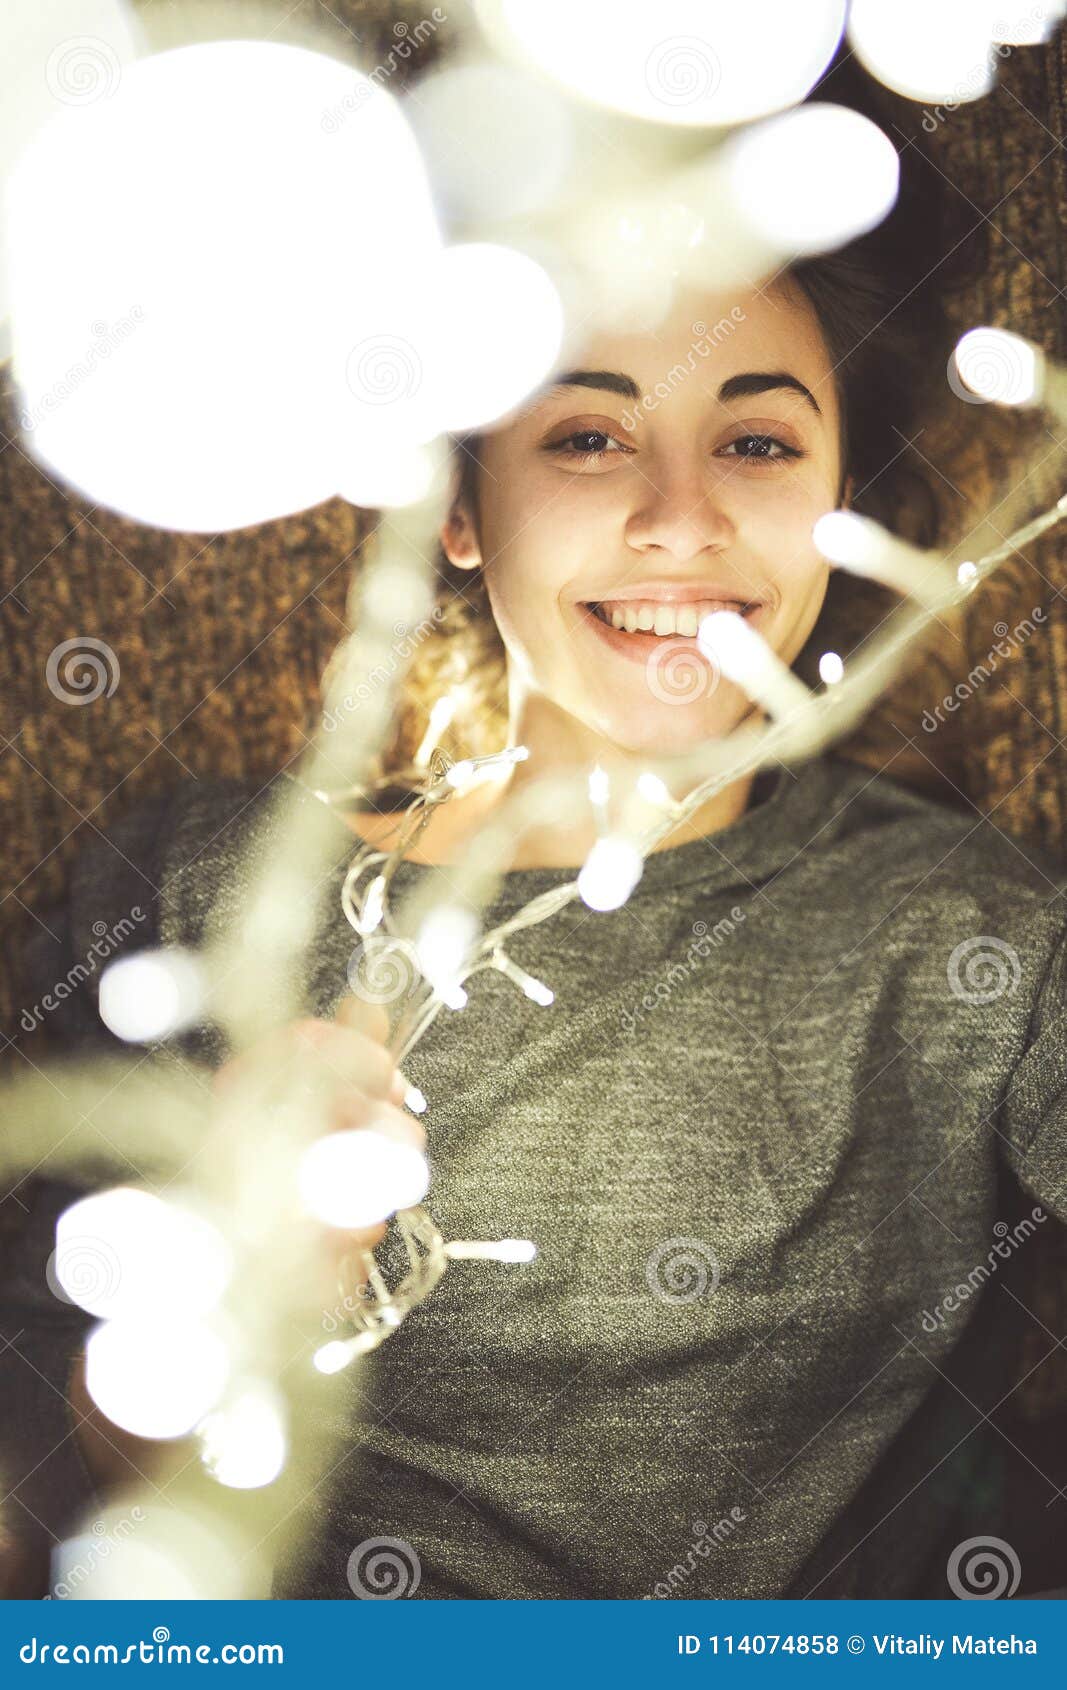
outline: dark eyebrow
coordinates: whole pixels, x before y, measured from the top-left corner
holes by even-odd
[[[724,403],[776,389],[788,389],[799,393],[821,417],[821,410],[812,392],[797,378],[786,371],[740,373],[726,379],[718,389],[718,400]],[[560,388],[575,386],[609,391],[631,400],[641,400],[639,385],[630,377],[621,372],[577,369],[564,373],[545,387],[544,394]]]
[[[609,391],[630,399],[637,400],[641,397],[639,385],[630,377],[618,372],[586,370],[574,370],[563,374],[550,383],[545,391],[549,392],[558,387],[578,386]]]
[[[718,390],[719,401],[726,403],[735,399],[756,395],[770,390],[784,388],[798,392],[812,407],[816,413],[821,416],[821,410],[811,391],[797,378],[786,372],[750,372],[736,375],[726,379]]]

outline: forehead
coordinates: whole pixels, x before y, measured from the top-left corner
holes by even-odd
[[[705,391],[718,386],[724,377],[740,371],[783,370],[798,376],[816,395],[824,412],[834,408],[832,363],[814,309],[803,293],[783,277],[760,290],[725,293],[693,289],[677,294],[669,310],[654,327],[593,328],[578,346],[582,367],[626,372],[646,394],[681,364],[700,378],[695,386]]]

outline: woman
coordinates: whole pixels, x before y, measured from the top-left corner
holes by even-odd
[[[1009,1169],[1023,1190],[1030,1231],[1067,1212],[1067,1117],[1060,1102],[1066,983],[1061,869],[966,815],[834,754],[734,781],[655,850],[630,901],[605,915],[577,905],[512,940],[513,958],[556,992],[546,1011],[491,970],[476,977],[464,1012],[440,1016],[405,1060],[405,1078],[425,1092],[432,1212],[446,1237],[528,1236],[539,1254],[521,1266],[461,1261],[370,1360],[330,1380],[322,1408],[338,1441],[274,1581],[278,1597],[759,1597],[952,1595],[966,1539],[994,1534],[1002,1518],[982,1483],[998,1459],[982,1417],[1008,1389],[1010,1297],[968,1276],[1006,1274],[998,1178]],[[827,567],[810,540],[816,517],[843,502],[904,518],[900,450],[942,370],[948,342],[927,294],[908,293],[891,230],[839,257],[800,266],[742,297],[681,293],[654,332],[590,334],[578,368],[466,450],[464,476],[442,537],[443,632],[424,643],[376,803],[337,815],[337,843],[304,993],[308,1017],[329,1023],[362,974],[338,900],[354,837],[385,844],[395,830],[427,704],[456,679],[468,687],[454,742],[469,752],[525,743],[529,761],[441,807],[396,877],[398,897],[450,857],[524,780],[599,762],[617,789],[657,756],[731,732],[753,708],[695,652],[695,615],[721,601],[741,606],[784,661],[802,670],[827,642]],[[252,782],[222,782],[142,805],[85,858],[68,913],[72,955],[93,921],[147,897],[154,913],[137,941],[195,944],[239,906],[270,837],[268,794]],[[491,920],[572,879],[595,835],[591,813],[545,817],[518,839]],[[332,1036],[360,1059],[382,1026],[335,1026]],[[65,1351],[42,1342],[35,1372],[61,1377]],[[910,507],[916,537],[934,538],[935,512]],[[58,1443],[62,1424],[44,1404],[38,1437]],[[185,1050],[216,1063],[226,1053],[189,1034]],[[339,1081],[338,1108],[358,1106],[360,1090]],[[391,1235],[380,1246],[387,1269],[400,1260]],[[373,1110],[397,1083],[381,1071]],[[89,1030],[92,995],[70,1026]],[[974,964],[995,963],[999,989]]]

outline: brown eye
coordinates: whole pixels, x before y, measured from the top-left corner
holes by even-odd
[[[748,433],[737,438],[721,451],[721,455],[732,455],[732,448],[739,448],[736,455],[749,463],[777,463],[789,459],[798,459],[804,454],[772,434]]]
[[[588,428],[576,431],[558,441],[548,443],[546,450],[565,456],[577,456],[583,458],[604,456],[613,446],[617,451],[623,449],[617,441],[602,430]]]

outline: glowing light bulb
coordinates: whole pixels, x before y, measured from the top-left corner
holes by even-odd
[[[384,914],[385,877],[379,874],[374,879],[368,889],[360,917],[358,930],[363,934],[373,934],[381,924]]]
[[[428,1189],[430,1176],[427,1161],[419,1150],[368,1127],[332,1132],[312,1144],[301,1158],[298,1173],[299,1191],[306,1210],[327,1225],[349,1229],[373,1226],[398,1210],[420,1202]]]
[[[55,1277],[68,1299],[100,1319],[147,1317],[153,1311],[162,1318],[206,1314],[219,1303],[232,1273],[232,1255],[224,1238],[208,1221],[180,1206],[133,1187],[119,1187],[78,1200],[59,1216],[56,1226],[56,1247],[52,1261]]]
[[[73,1600],[115,1600],[234,1599],[260,1596],[270,1576],[261,1553],[251,1552],[248,1534],[219,1510],[191,1504],[176,1508],[172,1498],[144,1487],[139,1493],[139,1503],[131,1510],[129,1497],[123,1495],[94,1519],[90,1530],[57,1546],[53,1553],[52,1588]]]
[[[831,511],[820,517],[813,527],[812,536],[817,548],[830,562],[845,567],[859,569],[872,566],[877,560],[886,537],[884,530],[870,519],[850,511]]]
[[[892,89],[912,99],[961,102],[976,99],[992,87],[995,73],[992,8],[985,0],[939,0],[932,6],[925,0],[852,0],[848,24],[849,43],[866,69]]]
[[[314,1367],[326,1376],[340,1371],[346,1366],[351,1358],[347,1343],[342,1340],[332,1340],[317,1350],[313,1357]]]
[[[590,99],[642,118],[680,125],[722,125],[742,122],[802,99],[830,62],[842,33],[846,8],[843,0],[748,0],[742,7],[713,6],[699,0],[591,0],[575,7],[569,0],[477,0],[482,24],[513,58],[517,52],[559,82]]]
[[[935,604],[956,581],[939,558],[909,545],[890,533],[873,520],[850,511],[834,511],[824,515],[813,525],[814,544],[831,562],[855,574],[879,581],[900,593],[911,595],[926,603]]]
[[[818,670],[821,680],[828,686],[833,686],[840,682],[844,675],[844,665],[839,655],[831,650],[821,655],[818,666]]]
[[[469,1259],[490,1260],[508,1263],[523,1263],[533,1260],[537,1254],[537,1247],[532,1241],[521,1239],[505,1239],[497,1241],[451,1241],[444,1246],[445,1254],[451,1259]]]
[[[25,437],[39,459],[92,500],[159,527],[219,533],[315,506],[339,492],[363,506],[408,504],[430,493],[445,463],[447,432],[485,426],[518,404],[550,371],[562,340],[563,308],[551,278],[528,253],[485,242],[446,247],[413,131],[393,94],[330,55],[275,41],[210,40],[147,55],[126,66],[107,99],[61,111],[32,136],[11,173],[6,200],[14,365]],[[91,377],[72,384],[67,375],[87,367]]]
[[[896,202],[899,184],[899,157],[890,140],[874,122],[849,108],[829,103],[812,102],[747,129],[726,143],[727,183],[735,215],[776,254],[815,254],[834,248],[878,225]]]
[[[1040,395],[1044,384],[1045,359],[1041,349],[1018,335],[995,327],[983,326],[971,330],[962,336],[950,358],[948,369],[949,384],[956,396],[970,403],[993,403],[1015,406],[1031,405]]]
[[[386,439],[409,450],[440,432],[420,410],[415,374],[427,360],[401,336],[392,303],[419,265],[432,267],[441,240],[426,176],[411,132],[394,97],[332,56],[279,42],[242,40],[200,42],[149,55],[129,64],[109,99],[62,113],[36,135],[12,174],[9,197],[14,363],[35,452],[88,497],[147,523],[195,531],[222,531],[268,520],[321,503],[345,484],[365,443],[368,459]],[[61,373],[88,361],[92,376],[49,405]],[[93,358],[85,337],[89,323],[103,323],[113,342],[106,357]],[[359,108],[331,132],[327,114],[358,98]],[[56,267],[68,242],[80,254],[77,266]],[[211,250],[210,266],[192,255]],[[390,427],[403,410],[406,428]]]
[[[458,761],[451,766],[447,772],[445,778],[448,784],[460,791],[470,784],[475,775],[475,766],[472,759],[467,758]]]
[[[626,902],[641,876],[644,864],[641,853],[630,839],[610,835],[599,838],[593,845],[577,877],[579,895],[590,909],[608,911],[619,908]]]
[[[145,1317],[107,1321],[92,1332],[86,1346],[86,1386],[93,1401],[109,1419],[135,1435],[153,1439],[170,1439],[186,1435],[215,1406],[226,1384],[230,1367],[229,1350],[219,1334],[201,1322]]]
[[[367,442],[347,462],[336,489],[338,495],[357,507],[393,509],[415,504],[429,496],[441,472],[442,466],[442,443],[437,439],[423,444],[377,449]]]
[[[194,954],[176,946],[143,951],[111,963],[101,974],[98,1001],[99,1016],[112,1033],[130,1043],[145,1043],[170,1036],[195,1022],[205,1005],[206,989],[201,966]]]
[[[38,129],[58,112],[109,100],[114,95],[125,69],[146,49],[137,18],[121,0],[50,0],[46,6],[29,0],[10,0],[0,8],[0,58],[5,74],[4,99],[0,108],[0,183],[6,179],[24,147]],[[0,324],[8,316],[5,265],[0,261]]]
[[[747,623],[742,615],[732,611],[717,611],[708,615],[699,626],[697,634],[698,646],[725,674],[774,717],[783,718],[811,708],[811,696],[808,690],[777,656],[765,640]]]
[[[450,725],[467,691],[466,686],[457,686],[435,701],[431,709],[425,734],[416,753],[414,761],[419,768],[425,767],[442,734]]]
[[[458,979],[468,955],[477,938],[478,924],[472,912],[456,905],[442,905],[429,912],[421,924],[415,943],[420,968],[437,993],[448,1002],[460,997],[466,1003],[466,997]]]
[[[609,778],[606,771],[597,763],[589,774],[588,785],[590,801],[595,806],[603,806],[607,801],[609,795],[610,785]]]
[[[243,1383],[195,1427],[201,1443],[201,1458],[206,1468],[219,1483],[233,1489],[254,1489],[270,1484],[283,1470],[287,1454],[283,1401],[274,1389],[261,1381]]]
[[[444,250],[422,304],[427,335],[434,354],[426,375],[433,383],[434,415],[443,429],[457,433],[497,420],[535,387],[555,362],[562,343],[564,324],[563,305],[554,284],[544,269],[525,253],[489,243],[473,243]],[[522,324],[521,335],[515,332],[517,322]]]
[[[313,1364],[317,1370],[325,1375],[331,1375],[342,1370],[356,1357],[374,1348],[379,1340],[378,1334],[367,1330],[345,1340],[333,1340],[318,1349],[313,1356]]]
[[[993,28],[995,42],[1016,45],[1039,44],[1049,39],[1067,12],[1067,0],[1013,0],[995,0]]]
[[[542,982],[520,967],[502,951],[496,949],[491,958],[492,965],[514,982],[533,1001],[544,1007],[550,1006],[554,1000],[554,993]]]
[[[671,807],[673,802],[668,789],[662,779],[649,771],[645,771],[639,777],[637,783],[637,789],[640,795],[648,802],[656,806]]]

